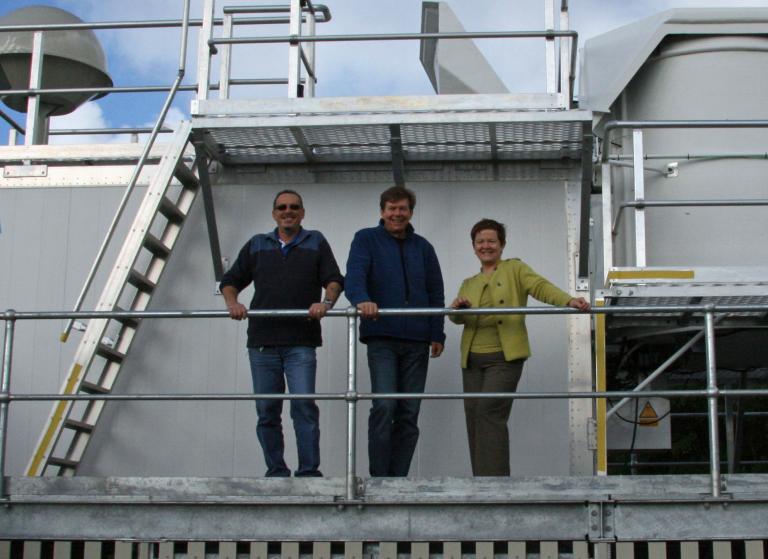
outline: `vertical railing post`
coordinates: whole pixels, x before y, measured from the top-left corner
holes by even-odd
[[[356,454],[356,412],[358,397],[356,386],[357,340],[357,309],[351,305],[347,310],[348,336],[348,376],[347,399],[347,453],[346,476],[346,500],[354,500],[357,495]]]
[[[603,227],[602,232],[603,240],[603,277],[598,281],[605,281],[609,272],[613,266],[613,235],[612,231],[613,213],[613,201],[611,167],[609,163],[601,163],[601,182],[602,190],[601,194],[602,204],[602,217]],[[609,150],[610,147],[606,141],[603,145],[603,150]]]
[[[306,73],[304,96],[310,98],[315,96],[316,73],[315,54],[316,42],[311,42],[306,45],[306,48],[302,47],[305,54],[308,67]],[[306,30],[306,35],[313,37],[316,33],[316,19],[315,14],[310,5],[306,18],[307,25]]]
[[[572,104],[571,93],[571,62],[572,50],[574,41],[573,37],[560,37],[559,71],[559,91],[562,101],[561,105],[563,109],[570,109]],[[567,0],[561,0],[559,27],[560,31],[565,31],[570,29],[568,6]]]
[[[302,4],[301,0],[290,0],[290,13],[289,36],[296,38],[289,43],[288,70],[288,97],[293,98],[302,97],[300,90],[301,70],[301,54],[302,44],[297,40],[301,36],[302,20]]]
[[[547,36],[545,39],[545,53],[546,85],[546,93],[553,94],[557,93],[557,72],[556,61],[555,36]],[[555,31],[554,0],[544,0],[544,17],[546,30]]]
[[[197,100],[207,100],[209,96],[211,59],[213,50],[207,41],[212,39],[213,35],[215,4],[215,0],[204,0],[202,19],[202,25],[199,32],[198,57],[197,66]]]
[[[225,44],[219,46],[220,52],[220,64],[219,87],[219,99],[229,99],[229,93],[231,73],[231,53],[232,49],[230,44]],[[233,35],[233,14],[224,12],[223,23],[222,38],[231,38]]]
[[[721,492],[720,483],[720,461],[718,419],[718,398],[719,392],[717,386],[714,321],[713,310],[707,310],[705,314],[705,336],[707,387],[710,463],[712,497],[719,497]]]
[[[644,158],[643,141],[643,133],[642,129],[633,129],[633,152],[634,202],[643,202],[645,197],[644,190],[644,171],[643,162]],[[634,222],[635,236],[635,264],[638,268],[647,266],[646,244],[646,218],[644,206],[639,205],[635,207],[635,218]]]
[[[40,94],[36,94],[29,97],[27,103],[26,131],[24,144],[29,146],[44,143],[47,138],[47,120],[41,115],[41,98]],[[33,34],[32,50],[30,64],[30,71],[29,88],[34,89],[38,89],[42,88],[42,80],[44,56],[44,38],[43,31],[35,31]]]
[[[15,326],[15,314],[13,310],[9,310],[4,313],[5,327],[5,333],[2,357],[2,370],[0,374],[0,499],[6,498],[5,477],[5,463],[6,447],[8,427],[8,415],[10,400],[10,384],[12,355]]]

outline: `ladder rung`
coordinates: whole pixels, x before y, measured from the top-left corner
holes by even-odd
[[[80,387],[80,391],[90,394],[107,394],[111,391],[107,388],[87,381],[82,381]]]
[[[139,321],[138,319],[127,317],[129,318],[115,318],[113,319],[119,322],[125,326],[130,328],[137,329],[138,327]],[[116,306],[114,310],[118,312],[122,312],[126,310]]]
[[[186,216],[179,208],[177,205],[165,196],[163,196],[160,203],[159,210],[169,221],[177,223],[183,222]]]
[[[159,258],[163,258],[164,259],[168,257],[171,251],[171,249],[166,245],[158,238],[151,234],[147,234],[143,242],[143,246],[153,254]]]
[[[94,430],[94,425],[84,422],[71,419],[66,419],[64,423],[64,427],[80,432],[86,433],[90,433]]]
[[[174,170],[174,175],[185,187],[192,188],[197,188],[199,185],[199,181],[197,177],[193,174],[192,170],[187,167],[181,160]]]
[[[63,468],[76,469],[78,462],[69,459],[54,457],[49,457],[47,461],[48,465],[61,467]]]
[[[134,286],[141,291],[149,293],[153,291],[155,287],[155,283],[150,280],[144,275],[132,269],[128,276],[128,282]]]
[[[96,353],[100,356],[110,361],[121,363],[125,357],[125,354],[118,351],[100,342],[97,346]]]

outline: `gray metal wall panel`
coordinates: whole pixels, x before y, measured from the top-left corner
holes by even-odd
[[[252,402],[121,403],[108,405],[79,472],[86,475],[174,475],[261,476],[265,470],[255,435],[255,411]],[[512,182],[413,183],[419,199],[413,222],[417,231],[434,243],[444,271],[447,302],[454,297],[462,279],[479,269],[467,235],[472,224],[481,217],[494,217],[508,224],[507,256],[520,257],[560,286],[566,287],[567,268],[564,182],[518,181]],[[251,392],[251,384],[245,344],[245,324],[222,320],[145,321],[116,387],[116,393],[183,392]],[[516,401],[511,427],[513,472],[521,474],[568,474],[568,402]],[[214,282],[202,208],[196,203],[151,306],[157,309],[221,309],[222,298],[214,294]],[[300,185],[307,209],[304,226],[321,230],[331,243],[341,268],[345,268],[349,243],[355,230],[378,222],[378,194],[389,184],[322,184]],[[273,228],[270,212],[272,199],[282,184],[258,184],[259,176],[235,173],[224,177],[214,190],[223,254],[233,260],[242,245],[252,234]],[[461,401],[423,402],[421,419],[422,437],[411,472],[413,476],[470,475]],[[520,391],[566,390],[567,348],[565,318],[530,317],[529,324],[534,356],[527,365]],[[346,321],[337,318],[324,320],[324,347],[319,350],[318,392],[343,392],[346,387]],[[321,402],[322,470],[333,477],[344,473],[345,405],[340,402]],[[68,265],[67,295],[48,300],[48,308],[67,308],[73,299],[101,235],[84,229],[80,215],[69,218],[68,243],[88,246],[87,255]],[[22,404],[15,404],[12,413],[12,439],[8,454],[11,474],[21,473],[49,406],[38,406],[39,418],[26,413],[17,417]],[[428,390],[455,392],[461,391],[458,348],[460,328],[447,322],[448,343],[444,356],[431,362]],[[36,292],[56,283],[61,274],[51,267],[39,275],[41,286],[20,286],[20,277],[4,284],[3,300],[26,309],[20,288]],[[358,413],[358,473],[367,475],[367,402],[360,403]],[[32,224],[45,214],[36,198],[41,191],[16,191],[14,205],[23,204]],[[60,366],[34,387],[55,392],[69,360],[59,355]],[[17,373],[27,367],[32,360],[32,338],[21,339],[16,354]],[[295,465],[295,446],[287,404],[284,413],[288,465]],[[359,390],[369,390],[365,351],[361,345],[358,358]],[[92,211],[111,217],[113,191],[108,202],[97,195]],[[17,380],[26,378],[19,372],[13,390],[26,391],[32,387]],[[78,189],[61,189],[61,196],[80,196]],[[57,327],[51,329],[52,345],[56,344]],[[3,238],[10,238],[4,222]]]
[[[71,309],[109,224],[122,194],[122,189],[113,187],[73,188],[0,189],[1,227],[0,242],[0,309],[14,308],[18,310],[34,311]],[[60,343],[59,337],[65,321],[18,322],[11,387],[13,392],[34,393],[58,393],[72,359],[79,334],[75,331],[67,344]],[[21,472],[25,466],[51,407],[48,403],[12,403],[10,422],[12,435],[9,441],[7,456],[9,472]],[[103,272],[96,275],[94,292],[86,299],[83,309],[92,308],[107,274]],[[144,189],[138,187],[126,210],[127,215],[134,213]],[[120,242],[107,251],[106,260],[114,259]],[[123,224],[118,229],[118,236],[124,235],[127,225]]]

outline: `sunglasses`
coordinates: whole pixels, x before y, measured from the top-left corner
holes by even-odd
[[[284,211],[287,209],[294,210],[292,211],[297,211],[301,209],[301,205],[297,204],[282,204],[274,206],[274,209],[278,211]]]

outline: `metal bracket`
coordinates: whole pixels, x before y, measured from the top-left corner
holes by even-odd
[[[591,502],[588,504],[587,515],[589,540],[593,542],[600,541],[611,541],[615,540],[614,520],[614,507],[612,502]]]
[[[36,178],[41,177],[47,177],[48,165],[7,165],[4,167],[3,176],[5,178],[23,178],[32,177]]]

